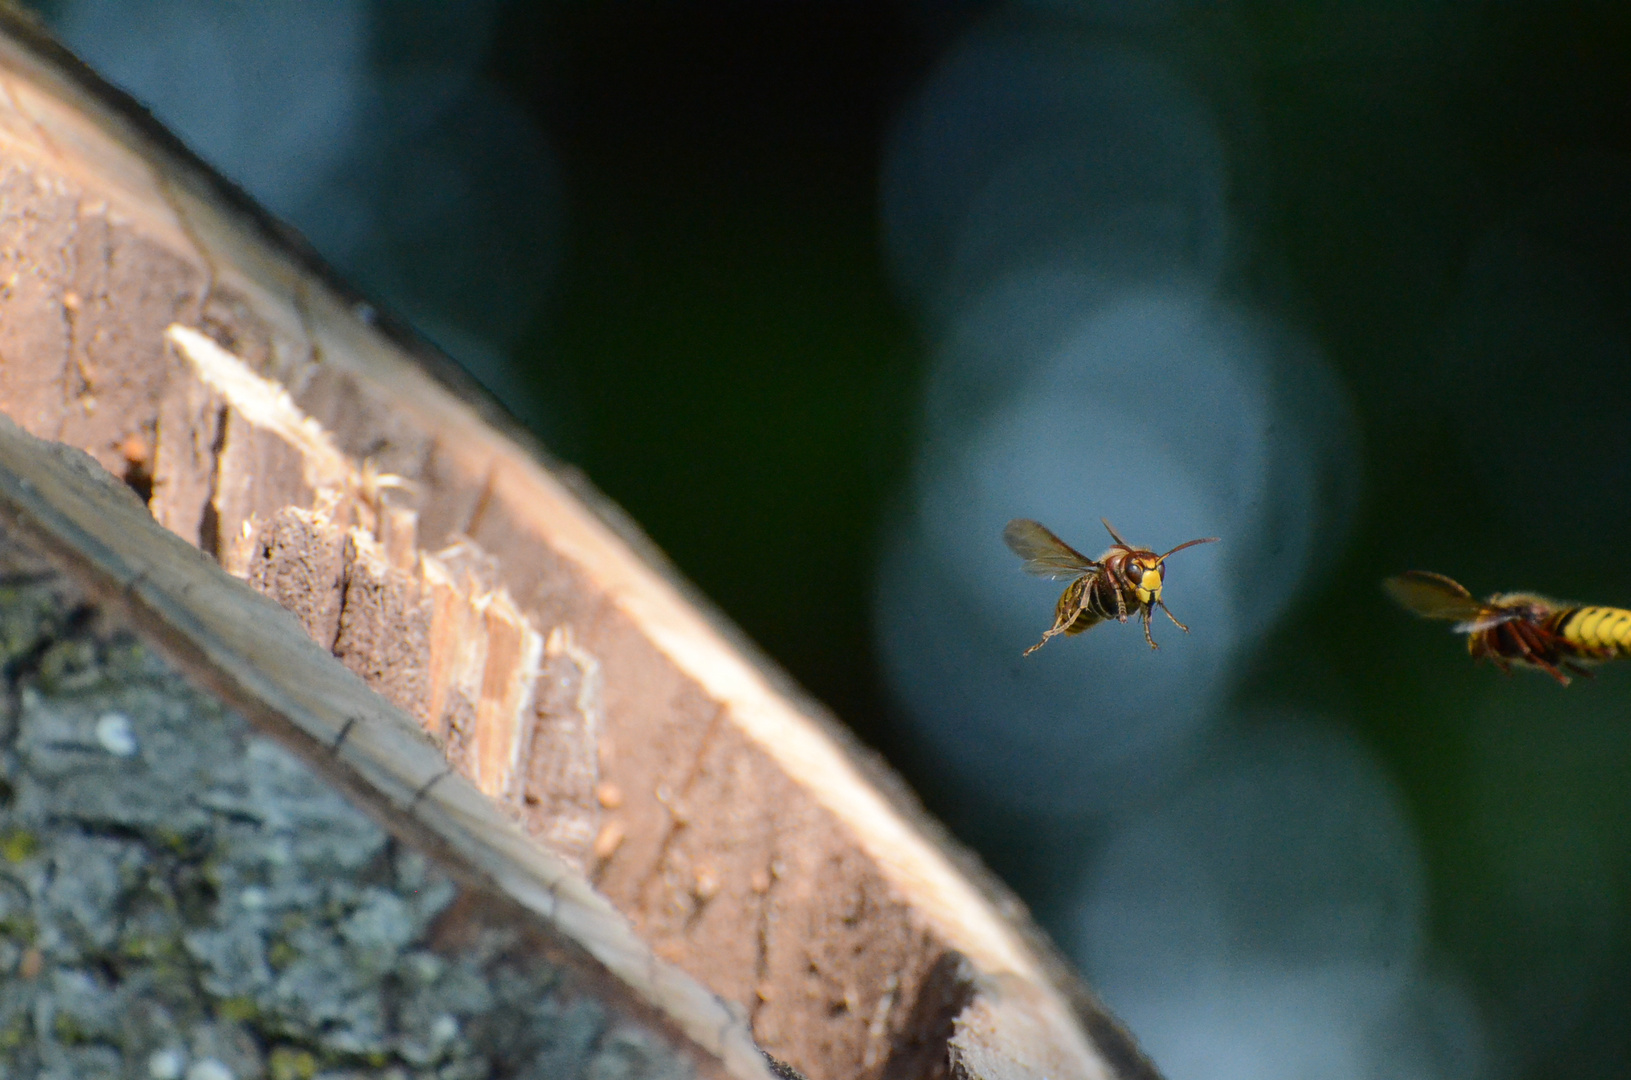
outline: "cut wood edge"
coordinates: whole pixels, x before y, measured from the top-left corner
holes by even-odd
[[[193,678],[345,790],[386,829],[428,853],[456,878],[507,896],[589,955],[729,1075],[744,1080],[767,1080],[771,1075],[740,1012],[649,951],[627,922],[578,872],[522,834],[468,781],[454,773],[414,720],[382,699],[310,640],[295,618],[152,520],[141,501],[84,452],[34,438],[0,414],[0,523],[58,566],[80,589],[123,616],[135,632]]]
[[[486,493],[585,575],[674,665],[721,705],[730,723],[839,822],[891,885],[903,891],[946,944],[969,957],[977,993],[986,997],[1017,980],[1029,993],[1008,992],[1003,999],[1053,1019],[1005,1034],[1002,1021],[967,1026],[968,1036],[999,1048],[984,1058],[964,1054],[965,1072],[979,1059],[992,1079],[1005,1074],[1001,1063],[1027,1060],[1029,1038],[1055,1039],[1077,1076],[1151,1076],[1155,1073],[1043,945],[1032,942],[1002,904],[965,875],[929,829],[875,788],[822,712],[786,690],[785,676],[751,661],[734,630],[694,596],[645,541],[592,491],[580,490],[549,471],[538,448],[446,362],[397,331],[394,341],[380,331],[391,327],[331,276],[302,244],[198,163],[191,155],[39,34],[0,13],[0,68],[9,69],[3,88],[14,114],[31,118],[33,131],[14,131],[15,141],[55,169],[71,171],[99,190],[114,176],[118,209],[173,246],[193,252],[209,270],[209,287],[237,292],[277,333],[280,351],[269,369],[294,390],[321,362],[390,391],[392,401],[459,446],[461,462],[488,479]],[[379,766],[369,752],[379,732],[368,726],[334,738],[350,768],[411,806],[448,804],[449,827],[494,813],[473,788],[437,779],[434,750],[423,761],[422,787],[402,788],[403,778]],[[558,887],[526,876],[510,882],[515,889],[542,888],[534,902],[553,907]],[[593,923],[611,909],[568,905],[568,917]],[[130,597],[145,598],[149,585],[132,578]],[[515,832],[516,850],[538,850]],[[644,954],[615,951],[620,963]]]

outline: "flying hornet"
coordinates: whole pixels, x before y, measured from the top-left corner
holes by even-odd
[[[1567,686],[1570,674],[1590,677],[1583,664],[1631,656],[1631,610],[1613,607],[1565,604],[1531,593],[1496,593],[1479,602],[1460,584],[1446,576],[1423,571],[1411,571],[1384,581],[1385,590],[1404,607],[1422,617],[1456,621],[1455,631],[1468,635],[1468,653],[1476,659],[1487,658],[1506,673],[1514,663],[1533,666]]]
[[[1034,575],[1057,579],[1072,578],[1057,603],[1055,624],[1024,655],[1030,655],[1058,634],[1076,635],[1111,617],[1125,624],[1130,615],[1142,615],[1144,635],[1152,650],[1158,648],[1151,633],[1152,611],[1158,606],[1180,630],[1189,631],[1165,606],[1162,596],[1166,559],[1176,552],[1195,545],[1217,542],[1217,536],[1188,541],[1160,555],[1128,544],[1105,519],[1101,519],[1115,543],[1094,561],[1069,546],[1044,526],[1031,519],[1010,520],[1003,533],[1006,544],[1025,561],[1022,569]]]

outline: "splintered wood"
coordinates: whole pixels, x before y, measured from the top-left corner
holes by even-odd
[[[11,1023],[0,1045],[0,1075],[151,1073],[155,1045],[217,1058],[217,1070],[248,1076],[273,1076],[353,1071],[360,1059],[387,1075],[429,1065],[439,1074],[620,1076],[667,1080],[769,1080],[742,1015],[651,953],[620,914],[556,853],[527,839],[491,800],[454,772],[414,719],[382,698],[307,636],[301,623],[157,524],[139,498],[79,450],[31,437],[0,416],[0,603],[11,661],[37,654],[74,657],[49,678],[35,662],[5,663],[0,675],[15,706],[6,732],[18,797],[0,805],[0,831],[28,842],[8,844],[13,876],[47,874],[55,884],[20,911],[47,929],[25,955],[3,960],[11,1018],[56,1012],[58,1024]],[[86,728],[94,719],[104,753],[84,755]],[[124,949],[134,918],[147,948]],[[361,943],[350,931],[361,918],[372,928]],[[199,873],[219,887],[193,889]],[[62,906],[62,889],[84,901]]]
[[[156,427],[150,508],[158,522],[217,557],[225,569],[295,613],[308,633],[377,692],[415,717],[444,746],[450,762],[485,794],[514,810],[541,839],[580,868],[587,864],[599,824],[597,747],[598,665],[563,625],[539,632],[499,581],[492,557],[463,537],[433,553],[418,550],[416,511],[402,504],[413,485],[342,453],[279,383],[258,376],[245,362],[196,330],[173,324],[165,332],[174,369]]]

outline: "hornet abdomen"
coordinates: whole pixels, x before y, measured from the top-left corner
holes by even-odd
[[[1102,620],[1102,616],[1095,610],[1096,578],[1088,576],[1076,579],[1065,589],[1056,607],[1056,628],[1064,634],[1073,635],[1083,633]]]
[[[1604,606],[1585,606],[1566,610],[1558,615],[1555,632],[1576,649],[1582,657],[1593,659],[1611,659],[1631,656],[1631,610]]]

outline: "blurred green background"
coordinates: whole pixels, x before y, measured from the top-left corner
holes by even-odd
[[[920,354],[910,317],[891,295],[877,247],[877,182],[883,134],[892,107],[930,57],[929,43],[904,13],[888,5],[638,4],[520,5],[508,12],[493,62],[500,79],[531,106],[562,160],[567,221],[564,260],[555,291],[515,360],[559,422],[545,440],[633,514],[688,575],[803,681],[871,739],[882,731],[882,697],[868,652],[869,594],[876,535],[883,503],[900,484],[911,445]]]

